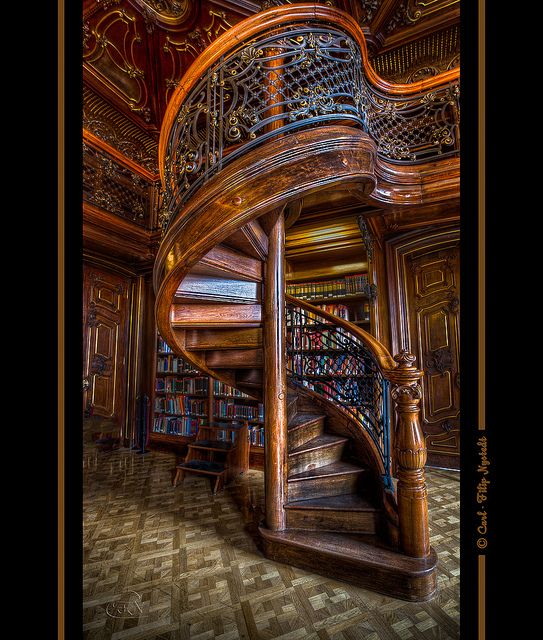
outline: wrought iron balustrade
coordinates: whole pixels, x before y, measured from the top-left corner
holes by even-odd
[[[457,83],[407,97],[388,96],[376,90],[365,72],[360,46],[354,37],[324,24],[311,26],[299,25],[281,26],[281,32],[255,37],[241,43],[211,65],[185,96],[169,131],[165,148],[164,177],[165,181],[163,229],[167,227],[180,208],[201,185],[230,162],[271,137],[297,129],[334,121],[349,122],[367,132],[376,142],[378,155],[391,162],[410,163],[458,152],[457,142],[459,89]]]
[[[287,371],[293,383],[313,390],[332,402],[351,417],[370,437],[379,453],[383,471],[384,486],[392,489],[390,450],[390,385],[372,354],[362,340],[341,326],[336,326],[323,317],[289,302],[286,307],[287,345]]]

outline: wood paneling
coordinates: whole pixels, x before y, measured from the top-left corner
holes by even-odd
[[[92,403],[94,414],[114,419],[123,428],[125,417],[125,396],[127,384],[127,370],[126,363],[128,340],[130,278],[101,268],[84,264],[83,306],[84,352],[84,376],[88,381],[88,387],[84,395],[84,406]]]
[[[460,296],[459,275],[459,231],[451,227],[445,230],[403,235],[387,244],[387,256],[389,263],[389,285],[393,330],[393,348],[395,352],[404,346],[416,355],[419,368],[424,369],[425,375],[422,380],[423,394],[421,420],[426,439],[429,465],[459,469],[460,441],[459,305]]]

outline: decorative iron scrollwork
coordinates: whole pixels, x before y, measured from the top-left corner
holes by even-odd
[[[287,369],[293,383],[313,390],[327,398],[352,418],[367,432],[379,451],[384,471],[385,486],[392,486],[390,475],[390,402],[389,381],[385,379],[373,356],[361,340],[344,328],[334,325],[313,313],[292,304],[287,304]]]

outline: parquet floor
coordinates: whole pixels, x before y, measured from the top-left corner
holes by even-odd
[[[269,640],[401,640],[459,639],[459,475],[453,472],[428,471],[431,541],[439,556],[439,593],[430,603],[408,603],[265,559],[258,550],[256,528],[263,504],[263,473],[252,469],[245,478],[213,497],[208,479],[188,475],[183,484],[174,489],[171,484],[175,455],[157,450],[142,456],[124,449],[102,454],[90,446],[84,457],[84,640]]]

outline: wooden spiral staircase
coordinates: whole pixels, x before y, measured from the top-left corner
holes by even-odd
[[[393,358],[377,340],[358,327],[285,294],[284,237],[297,201],[306,194],[342,184],[361,196],[393,201],[421,193],[421,184],[435,184],[440,170],[435,160],[413,166],[395,165],[384,157],[372,128],[368,107],[359,108],[367,87],[401,97],[426,91],[449,91],[454,73],[405,87],[384,84],[370,69],[361,28],[345,13],[327,6],[308,4],[273,8],[245,20],[217,39],[190,68],[171,100],[162,129],[160,144],[164,233],[154,268],[157,328],[173,350],[202,371],[263,401],[265,412],[265,519],[260,528],[264,553],[270,558],[319,572],[402,598],[420,601],[434,596],[436,556],[429,543],[424,467],[426,452],[418,418],[422,372],[413,366],[414,357],[405,351]],[[321,324],[350,339],[391,394],[381,397],[379,439],[364,420],[321,394],[289,370],[288,341],[295,325],[287,326],[293,312],[320,319]],[[338,78],[352,72],[357,83],[357,63],[367,72],[359,91],[335,109],[345,92],[311,85],[311,64],[324,52],[342,68]],[[253,75],[250,93],[241,91],[248,68]],[[305,60],[302,75],[294,76],[292,61]],[[395,422],[387,417],[394,400]],[[298,47],[295,59],[288,60],[292,47]],[[307,91],[301,90],[302,77],[308,80]],[[399,481],[395,492],[391,476]]]

